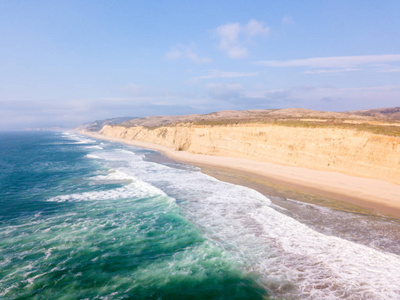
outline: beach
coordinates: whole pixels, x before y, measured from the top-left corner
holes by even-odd
[[[105,136],[101,134],[84,132],[84,134],[96,138],[119,142],[139,147],[156,150],[168,157],[180,162],[200,167],[211,167],[238,173],[293,189],[329,198],[367,208],[377,212],[398,218],[400,217],[400,186],[383,180],[358,177],[334,172],[314,170],[298,167],[293,167],[240,158],[195,154],[184,151],[177,151],[171,148],[157,144],[111,137]]]

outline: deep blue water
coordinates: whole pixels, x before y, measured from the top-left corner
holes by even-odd
[[[396,249],[396,240],[377,235],[369,242],[366,232],[350,238],[336,234],[337,224],[372,224],[370,218],[288,200],[299,211],[309,211],[325,220],[332,220],[324,230],[295,218],[281,208],[274,207],[268,198],[249,188],[222,182],[202,173],[197,168],[173,163],[162,163],[146,160],[154,151],[89,138],[75,133],[40,132],[0,133],[0,298],[9,299],[259,299],[273,297],[288,299],[342,299],[400,299],[400,258]],[[375,225],[397,231],[398,223],[385,220],[375,220]]]

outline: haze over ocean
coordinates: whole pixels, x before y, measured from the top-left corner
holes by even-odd
[[[396,242],[399,223],[388,218],[342,212],[289,199],[282,200],[296,208],[289,210],[272,204],[268,197],[248,188],[223,182],[201,173],[197,168],[170,162],[164,163],[150,159],[156,152],[130,146],[88,138],[75,133],[40,132],[0,133],[0,297],[7,299],[53,299],[61,297],[68,299],[87,298],[96,299],[260,299],[264,297],[299,298],[395,299],[400,297],[400,255]],[[339,224],[366,224],[387,229],[385,236],[371,236],[371,232],[358,230],[357,236],[339,231]],[[324,223],[320,220],[305,221],[305,212],[326,217]]]
[[[238,0],[202,1],[120,1],[116,3],[104,0],[88,1],[0,1],[0,130],[22,130],[28,128],[74,128],[86,122],[117,117],[139,117],[163,115],[203,114],[224,110],[299,108],[337,112],[398,106],[400,94],[400,19],[398,15],[400,4],[398,0],[365,1],[361,0],[293,1]]]

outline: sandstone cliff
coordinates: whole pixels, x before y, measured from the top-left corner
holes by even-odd
[[[229,156],[269,162],[292,166],[296,166],[319,170],[334,171],[357,176],[381,179],[400,184],[400,137],[383,135],[349,128],[329,127],[288,126],[276,124],[264,124],[251,123],[247,124],[211,125],[180,124],[150,128],[139,126],[107,125],[99,132],[106,136],[140,141],[158,144],[181,150],[199,154]]]

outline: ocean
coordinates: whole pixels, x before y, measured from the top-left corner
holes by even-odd
[[[400,299],[400,219],[354,210],[344,210],[286,198],[265,195],[247,187],[222,181],[205,174],[198,168],[163,159],[157,152],[113,142],[98,140],[72,132],[0,132],[0,299]]]

